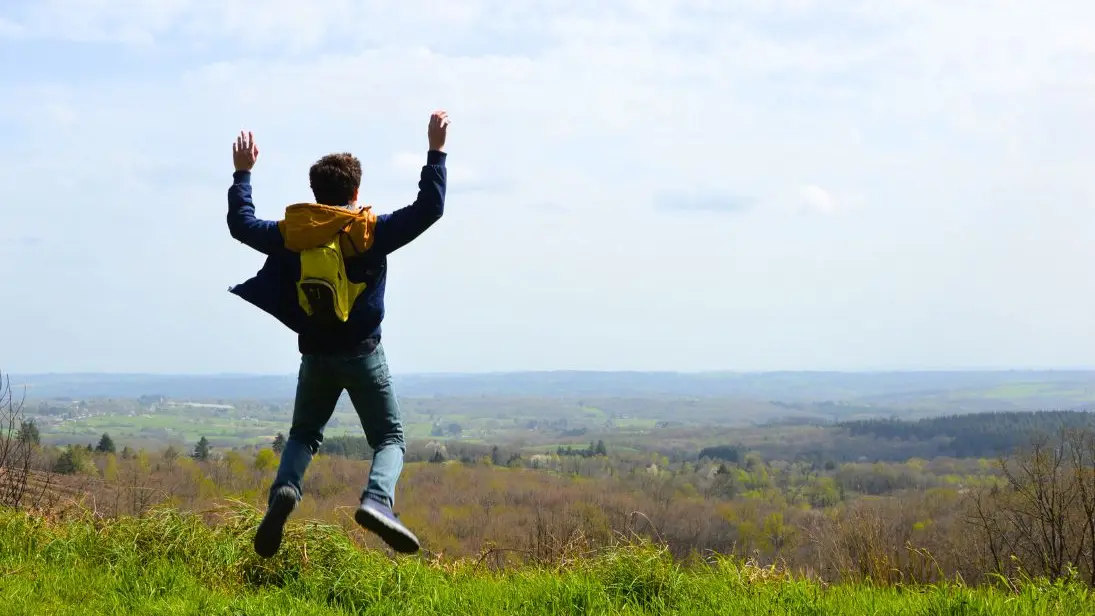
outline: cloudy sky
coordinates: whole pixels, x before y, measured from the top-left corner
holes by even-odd
[[[225,289],[255,273],[263,258],[230,238],[224,222],[232,136],[242,128],[254,130],[263,153],[254,176],[259,214],[277,219],[286,203],[308,199],[307,167],[327,151],[353,150],[364,163],[363,199],[385,212],[413,200],[429,111],[443,107],[451,113],[449,198],[443,221],[390,259],[385,344],[395,372],[549,369],[851,369],[1094,366],[1095,342],[1095,3],[1084,0],[600,0],[325,1],[312,7],[298,0],[5,0],[0,7],[0,370],[291,373],[298,362],[293,334]]]

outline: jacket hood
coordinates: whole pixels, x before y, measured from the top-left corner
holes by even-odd
[[[354,209],[336,207],[313,203],[297,203],[286,207],[284,219],[278,222],[287,249],[297,253],[326,244],[342,231],[341,246],[344,256],[348,257],[365,252],[371,247],[376,220],[376,214],[372,212],[370,206]]]

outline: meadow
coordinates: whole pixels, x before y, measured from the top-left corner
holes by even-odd
[[[249,532],[257,522],[258,513],[245,505],[216,511],[213,522],[170,509],[152,511],[140,518],[52,520],[11,511],[0,511],[0,592],[4,598],[4,613],[11,616],[121,614],[286,615],[477,614],[536,615],[591,614],[896,615],[948,614],[977,615],[1069,616],[1092,613],[1090,590],[1080,582],[1027,579],[1015,586],[970,588],[953,582],[922,586],[888,586],[862,582],[831,585],[796,577],[776,567],[761,567],[729,557],[715,556],[689,564],[676,563],[662,547],[642,542],[619,542],[593,554],[577,555],[559,563],[494,571],[477,558],[444,563],[421,558],[390,558],[379,551],[362,550],[337,526],[300,522],[289,525],[286,541],[292,546],[268,562],[257,558],[250,549]]]

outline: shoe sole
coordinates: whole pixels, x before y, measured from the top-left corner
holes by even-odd
[[[281,544],[285,522],[296,506],[296,501],[290,497],[275,497],[267,513],[258,527],[254,541],[254,549],[262,558],[269,558],[276,554]]]
[[[397,526],[381,515],[366,507],[359,507],[354,516],[355,521],[361,526],[377,535],[396,552],[407,554],[412,554],[418,551],[420,546],[418,540],[411,532],[401,525]]]

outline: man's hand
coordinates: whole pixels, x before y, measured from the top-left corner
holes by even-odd
[[[431,116],[428,129],[429,150],[444,151],[448,128],[450,123],[447,113],[443,110],[439,110],[434,112]]]
[[[241,132],[233,145],[233,162],[236,171],[251,171],[255,164],[259,155],[259,151],[251,132]]]

